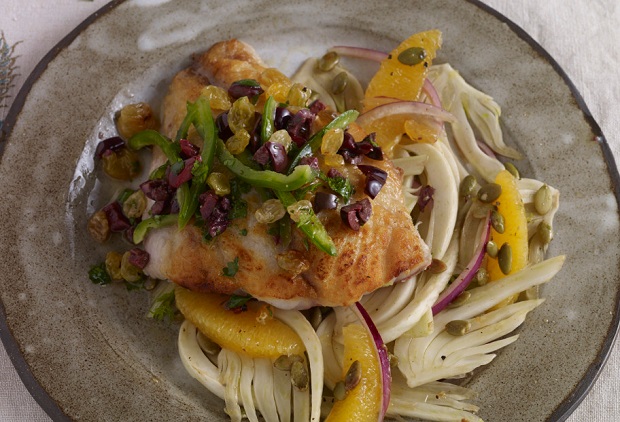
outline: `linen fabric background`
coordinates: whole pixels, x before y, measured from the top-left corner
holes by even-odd
[[[616,0],[481,0],[520,26],[549,52],[566,72],[581,94],[595,119],[600,124],[618,163],[620,158],[620,27],[620,3]],[[4,119],[12,100],[34,67],[53,46],[89,15],[104,5],[107,0],[57,0],[53,1],[35,0],[0,0],[0,58],[8,59],[0,70],[0,122]],[[568,421],[615,422],[620,412],[620,349],[616,343],[606,366],[590,393]],[[0,344],[0,422],[46,422],[50,419],[29,394],[19,378],[4,348]]]

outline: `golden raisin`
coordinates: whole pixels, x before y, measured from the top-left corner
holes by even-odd
[[[282,129],[273,133],[269,139],[269,142],[277,143],[283,145],[287,151],[291,150],[290,149],[292,144],[292,140],[289,133],[284,129]]]
[[[341,147],[344,139],[344,131],[339,128],[333,128],[324,133],[321,145],[321,153],[325,155],[335,155]]]
[[[290,105],[303,107],[307,105],[309,99],[311,94],[311,90],[306,87],[302,84],[298,83],[294,83],[290,88],[287,95],[287,101]]]
[[[126,140],[141,131],[149,129],[157,129],[158,123],[150,106],[147,103],[141,102],[140,103],[125,105],[120,111],[117,118],[116,124],[119,135]]]
[[[262,72],[258,79],[259,83],[264,87],[269,87],[275,83],[279,83],[287,86],[287,88],[293,84],[288,77],[278,70],[274,68],[269,68]]]
[[[106,254],[105,264],[106,270],[110,276],[114,280],[120,280],[123,278],[121,272],[121,268],[122,256],[119,252],[111,251]]]
[[[230,189],[230,183],[229,179],[225,174],[218,172],[212,172],[207,179],[207,184],[218,196],[222,196],[230,194],[231,190]]]
[[[300,274],[305,271],[309,269],[310,265],[301,252],[293,250],[289,250],[285,252],[278,254],[276,257],[277,262],[279,267],[289,273],[295,276]]]
[[[312,203],[308,200],[300,200],[288,206],[287,210],[291,218],[294,222],[298,222],[304,219],[304,216],[309,216],[312,211]]]
[[[213,110],[220,110],[224,111],[230,109],[232,104],[228,95],[227,91],[220,87],[213,85],[208,85],[201,90],[201,95],[205,97],[209,100],[210,105]]]
[[[240,154],[244,151],[249,144],[250,138],[251,137],[248,131],[244,129],[241,129],[226,141],[226,147],[229,152],[234,155]]]
[[[255,217],[258,222],[267,224],[272,223],[281,219],[286,214],[286,210],[282,204],[278,199],[269,199],[263,203],[261,207],[255,211]]]
[[[105,155],[101,158],[104,172],[113,178],[121,180],[132,180],[140,174],[142,168],[137,154],[127,148],[122,148],[118,150]]]
[[[266,91],[265,91],[267,96],[273,96],[276,101],[282,103],[286,103],[288,95],[290,89],[290,85],[285,84],[277,82],[268,87]]]
[[[255,121],[255,108],[254,106],[247,97],[241,97],[233,103],[228,114],[228,123],[234,135],[243,129],[248,132],[252,131]]]
[[[99,210],[89,218],[87,225],[87,229],[92,238],[98,242],[101,243],[105,242],[109,237],[111,233],[108,220],[106,214],[103,210]]]

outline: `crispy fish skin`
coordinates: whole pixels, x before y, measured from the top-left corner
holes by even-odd
[[[311,244],[307,250],[300,233],[295,230],[290,248],[299,252],[309,264],[308,269],[296,275],[281,269],[275,257],[282,252],[271,235],[267,234],[268,226],[255,221],[254,213],[262,203],[255,192],[247,193],[248,218],[234,220],[227,230],[212,240],[204,241],[200,229],[191,225],[180,231],[175,227],[153,231],[146,237],[145,247],[152,257],[144,272],[154,277],[168,279],[191,290],[229,294],[246,293],[281,308],[303,309],[318,305],[327,306],[346,306],[358,301],[362,296],[392,282],[403,280],[425,269],[431,261],[430,251],[421,239],[404,205],[401,171],[388,160],[380,161],[365,159],[364,163],[379,167],[388,173],[387,182],[372,203],[372,218],[357,232],[343,225],[338,210],[325,210],[318,214],[338,249],[338,255],[333,257],[319,250]],[[203,86],[209,82],[224,87],[237,80],[251,78],[256,79],[265,68],[255,52],[247,45],[236,40],[217,43],[208,52],[195,57],[192,66],[176,75],[172,82],[163,106],[163,131],[170,136],[184,117],[186,101],[193,101],[198,97]],[[357,192],[352,201],[364,198],[365,175],[354,166],[347,166],[344,172],[355,187]],[[232,277],[224,276],[222,269],[238,257],[238,272]]]

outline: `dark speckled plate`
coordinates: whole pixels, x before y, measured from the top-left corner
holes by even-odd
[[[437,27],[445,33],[439,60],[451,62],[474,85],[493,96],[502,106],[507,140],[528,155],[520,169],[561,189],[562,206],[556,218],[557,233],[549,253],[569,256],[563,270],[543,291],[548,301],[529,316],[516,343],[505,350],[469,384],[480,393],[481,417],[491,421],[518,421],[563,420],[584,397],[604,363],[618,327],[619,261],[618,174],[605,140],[579,96],[556,63],[526,34],[502,17],[475,2],[443,0],[378,2],[354,0],[337,2],[213,1],[143,1],[112,2],[73,32],[44,59],[27,82],[6,119],[0,147],[0,234],[0,289],[1,305],[0,335],[27,387],[54,420],[211,420],[224,420],[222,404],[186,375],[176,353],[176,331],[144,318],[147,302],[143,293],[94,286],[86,279],[87,268],[102,258],[104,251],[85,236],[83,227],[95,204],[87,194],[97,187],[89,157],[97,138],[111,134],[111,115],[122,102],[145,99],[154,102],[169,77],[187,61],[190,54],[224,38],[238,37],[254,45],[268,63],[291,72],[304,56],[321,53],[332,44],[348,44],[388,50],[413,32]]]

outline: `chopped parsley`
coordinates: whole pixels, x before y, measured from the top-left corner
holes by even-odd
[[[234,260],[227,263],[227,266],[222,269],[222,274],[225,276],[230,277],[234,277],[238,271],[239,267],[239,258],[237,257],[236,256]]]
[[[174,288],[168,292],[162,294],[156,298],[149,312],[149,316],[156,320],[161,321],[167,320],[172,321],[175,317],[177,313],[177,309],[175,303],[175,293]]]
[[[247,215],[247,203],[242,197],[242,195],[249,192],[251,188],[251,185],[235,178],[230,181],[231,197],[231,208],[228,215],[228,219],[231,220],[238,218],[245,218]]]
[[[89,278],[94,284],[103,285],[109,284],[112,280],[106,269],[105,263],[101,263],[101,264],[93,266],[88,272]]]
[[[346,204],[348,203],[355,190],[352,184],[347,178],[339,176],[333,177],[329,177],[325,175],[321,175],[321,178],[328,184],[329,188],[337,194],[342,197]]]
[[[247,305],[248,301],[252,300],[254,298],[251,296],[247,296],[233,295],[225,302],[224,307],[228,310],[234,310],[239,309],[243,310],[247,309]]]

